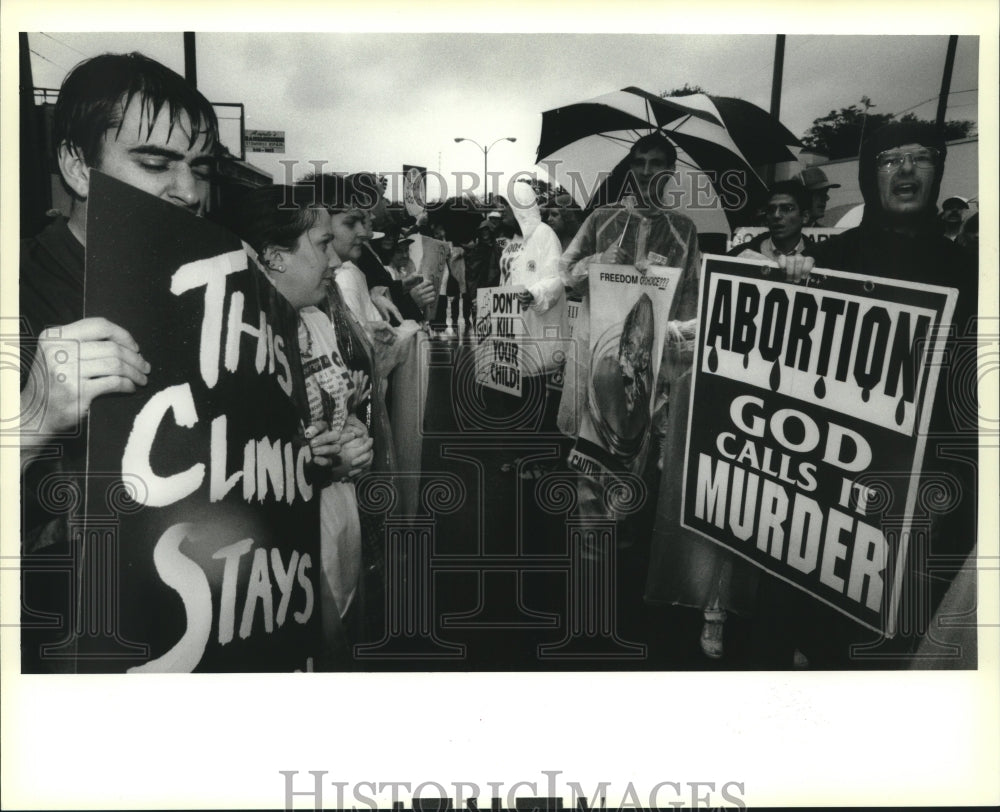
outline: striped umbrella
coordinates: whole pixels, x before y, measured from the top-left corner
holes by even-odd
[[[699,94],[665,99],[632,86],[596,98],[544,112],[536,161],[583,204],[599,189],[601,173],[609,173],[626,155],[632,144],[642,135],[660,131],[678,148],[678,166],[682,184],[687,176],[691,188],[684,211],[706,208],[706,201],[699,199],[698,189],[706,189],[696,176],[705,175],[716,196],[726,201],[725,216],[731,225],[742,223],[756,211],[756,202],[767,190],[756,168],[769,164],[796,160],[788,147],[800,145],[796,137],[775,118],[752,103],[739,99]],[[738,188],[746,194],[735,194]]]

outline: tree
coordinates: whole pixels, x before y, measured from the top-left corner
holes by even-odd
[[[867,112],[874,106],[868,97],[864,95],[861,102],[838,110],[832,110],[825,116],[815,119],[801,140],[804,146],[825,155],[830,159],[857,157],[863,134],[868,135],[891,121],[910,122],[922,121],[912,112],[898,117],[892,114]],[[945,121],[945,140],[952,140],[975,135],[975,123],[968,120]]]
[[[686,82],[683,87],[665,91],[658,95],[662,98],[667,98],[680,97],[697,94],[703,94],[708,95],[708,91],[697,85],[691,85]]]

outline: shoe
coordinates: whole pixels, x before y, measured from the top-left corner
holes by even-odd
[[[701,651],[708,657],[712,659],[721,659],[724,653],[723,644],[724,619],[706,619],[703,624],[700,640]]]

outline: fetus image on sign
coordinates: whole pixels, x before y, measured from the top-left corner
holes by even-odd
[[[598,433],[607,448],[628,466],[640,452],[647,435],[652,378],[651,356],[654,339],[654,321],[652,301],[647,294],[642,294],[621,324],[612,325],[598,339],[591,361],[589,402],[592,419]]]

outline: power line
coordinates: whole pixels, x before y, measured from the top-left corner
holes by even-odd
[[[916,104],[910,107],[892,114],[891,117],[895,117],[915,109],[939,98],[939,96],[935,95]],[[962,93],[974,92],[978,90],[978,87],[959,91],[952,91],[947,95],[952,95]]]
[[[44,36],[85,57],[88,55],[73,47],[53,36],[44,32],[39,32],[43,36]]]
[[[41,54],[33,49],[29,48],[29,51],[45,61],[56,66],[63,70],[68,70],[70,69],[58,63],[57,63]]]

